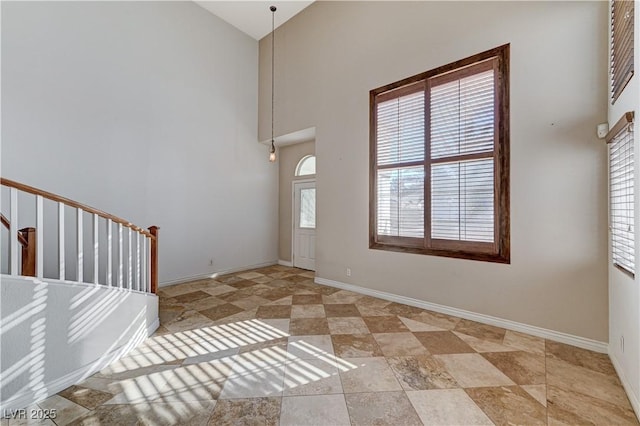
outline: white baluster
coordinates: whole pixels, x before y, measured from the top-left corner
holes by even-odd
[[[58,205],[58,240],[59,260],[59,280],[66,280],[65,255],[65,207],[64,203],[59,202]]]
[[[43,234],[44,236],[43,221],[44,212],[43,203],[43,197],[37,194],[36,199],[36,276],[39,278],[43,278],[44,272],[44,241]]]
[[[107,255],[107,272],[106,270],[107,278],[107,286],[113,286],[112,277],[112,261],[113,253],[112,255],[113,247],[113,228],[111,219],[107,219],[107,248],[108,246]]]
[[[19,275],[20,273],[18,266],[18,191],[16,188],[10,188],[10,214],[9,218],[10,224],[9,234],[10,246],[10,275]]]
[[[151,244],[152,242],[150,238],[149,241],[149,248],[147,260],[147,265],[149,278],[148,281],[148,286],[146,290],[146,292],[151,293]]]
[[[139,292],[141,288],[141,283],[140,252],[140,235],[136,230],[136,276],[135,274],[136,280],[136,288]]]
[[[118,244],[119,248],[118,253],[118,287],[123,289],[123,231],[123,226],[119,222],[118,227]]]
[[[130,290],[134,289],[133,288],[133,283],[132,272],[133,268],[132,247],[132,229],[128,227],[128,260],[127,264],[128,264],[127,287]]]
[[[147,258],[147,237],[143,234],[142,236],[143,240],[142,259],[142,284],[141,291],[142,291],[146,292],[147,284],[147,264],[145,259]]]
[[[93,232],[94,254],[94,273],[93,282],[98,285],[99,281],[99,216],[94,213],[93,216]]]
[[[77,207],[76,211],[77,221],[77,281],[82,282],[84,278],[83,273],[83,263],[84,265],[83,256],[83,211]]]

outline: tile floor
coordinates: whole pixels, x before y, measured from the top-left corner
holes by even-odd
[[[312,272],[278,266],[274,266],[160,289],[160,327],[154,335],[127,356],[87,380],[37,404],[43,409],[57,408],[57,425],[315,425],[507,425],[639,424],[607,356],[539,338],[313,283]]]

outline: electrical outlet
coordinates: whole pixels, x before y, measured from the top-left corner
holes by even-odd
[[[351,275],[351,269],[347,267],[346,270],[346,274],[349,278]]]

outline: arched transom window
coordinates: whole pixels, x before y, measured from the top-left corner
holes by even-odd
[[[307,155],[300,160],[296,168],[295,172],[295,176],[315,175],[316,171],[316,157],[313,155]]]

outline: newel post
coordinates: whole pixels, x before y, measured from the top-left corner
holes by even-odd
[[[157,294],[158,280],[158,231],[160,228],[156,226],[152,226],[148,228],[150,233],[155,237],[151,239],[151,246],[150,250],[151,262],[150,278],[151,284],[151,291],[153,294]]]
[[[27,244],[22,246],[22,275],[36,277],[36,250],[37,246],[36,229],[32,227],[20,229],[19,231]]]

